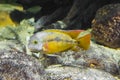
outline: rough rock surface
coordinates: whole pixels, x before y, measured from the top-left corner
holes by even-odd
[[[48,76],[49,80],[117,80],[115,78],[108,73],[106,73],[106,72],[95,69],[85,68],[87,69],[82,68],[84,69],[80,68],[76,67],[77,68],[73,67],[61,66],[52,66],[48,67],[45,71],[47,75],[50,75]]]
[[[57,58],[58,62],[64,65],[77,66],[81,65],[85,67],[90,67],[98,69],[104,70],[112,74],[117,75],[119,74],[119,67],[120,65],[118,64],[120,60],[120,50],[113,49],[99,45],[93,42],[91,42],[91,45],[89,50],[85,51],[73,52],[75,51],[68,51],[64,52],[59,54],[61,55],[57,56]]]
[[[37,60],[34,58],[33,57],[21,52],[14,49],[9,50],[5,49],[1,49],[0,52],[0,80],[45,80],[45,77],[42,76],[44,72],[44,68],[42,64]]]
[[[99,9],[96,14],[95,19],[93,21],[92,26],[93,30],[92,31],[92,35],[96,41],[97,42],[103,45],[105,45],[112,48],[120,48],[120,4],[109,4],[111,5],[107,5]]]

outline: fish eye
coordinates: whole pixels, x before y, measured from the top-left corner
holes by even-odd
[[[38,42],[39,41],[35,40],[34,39],[33,44],[38,44]]]

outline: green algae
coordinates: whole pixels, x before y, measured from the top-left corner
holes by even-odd
[[[27,48],[26,48],[28,43],[29,37],[33,34],[34,30],[34,26],[33,28],[34,24],[34,19],[32,18],[30,19],[21,21],[20,23],[21,24],[16,27],[10,26],[8,26],[0,28],[0,42],[2,42],[2,44],[6,43],[4,44],[7,45],[7,43],[11,43],[12,46],[12,44],[21,45],[21,48],[22,46],[24,50],[25,48],[25,52]],[[0,45],[3,46],[4,46],[4,45]],[[1,46],[0,48],[1,50]]]

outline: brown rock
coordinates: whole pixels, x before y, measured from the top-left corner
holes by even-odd
[[[99,9],[96,14],[94,21],[93,19],[92,27],[93,31],[92,29],[92,36],[94,37],[95,41],[103,45],[113,48],[120,48],[120,4],[109,4],[111,5],[107,5]]]

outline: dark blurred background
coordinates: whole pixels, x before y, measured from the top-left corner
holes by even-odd
[[[14,3],[21,4],[24,8],[24,10],[26,11],[22,12],[16,10],[11,13],[11,15],[12,19],[19,22],[23,19],[27,19],[33,17],[34,17],[36,22],[37,22],[37,28],[54,28],[71,29],[87,29],[91,27],[91,23],[95,16],[97,10],[105,5],[109,4],[113,4],[120,3],[120,0],[0,0],[0,3],[5,3],[14,4]],[[41,7],[41,9],[35,12],[33,9],[33,12],[28,9],[34,7],[37,6]],[[61,24],[60,22],[61,20]]]

